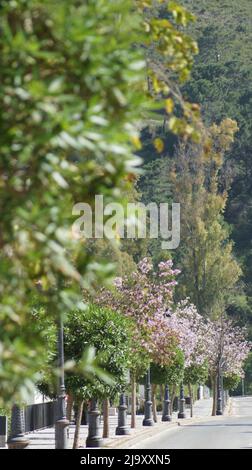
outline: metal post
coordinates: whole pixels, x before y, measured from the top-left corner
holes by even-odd
[[[90,408],[88,414],[88,436],[86,440],[86,447],[101,447],[103,444],[103,440],[101,436],[100,435],[100,414],[99,410],[97,406],[97,402],[96,398],[91,400]]]
[[[8,421],[6,416],[0,416],[0,449],[7,448],[7,439],[8,425]]]
[[[221,415],[223,414],[222,409],[222,396],[221,383],[220,366],[218,367],[217,384],[217,404],[216,415]]]
[[[184,391],[184,387],[183,383],[181,383],[180,388],[180,392],[179,407],[178,419],[182,419],[186,418],[185,405]]]
[[[66,418],[66,397],[64,377],[64,345],[63,322],[60,317],[58,328],[58,364],[60,373],[58,383],[57,411],[57,420],[55,424],[55,449],[68,449],[68,428],[69,422]]]
[[[143,426],[154,426],[154,422],[152,418],[152,409],[151,392],[150,373],[150,369],[149,367],[146,376],[145,396],[145,414],[143,422]]]
[[[163,408],[162,421],[172,421],[172,417],[170,414],[170,406],[169,391],[169,387],[167,383],[165,386],[164,400],[163,403]]]
[[[116,428],[115,434],[118,435],[126,435],[130,434],[130,430],[127,424],[127,408],[125,392],[120,395],[120,398],[118,410],[118,425]]]
[[[26,438],[24,434],[25,430],[24,415],[24,409],[19,406],[15,403],[12,408],[11,419],[11,429],[10,436],[7,443],[8,443],[8,448],[11,449],[22,449],[26,448],[29,444],[30,440]]]

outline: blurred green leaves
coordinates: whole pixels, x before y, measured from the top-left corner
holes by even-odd
[[[24,1],[1,1],[1,28],[0,49],[1,53],[0,90],[0,280],[0,396],[6,402],[15,399],[28,380],[34,381],[45,360],[41,332],[32,332],[31,298],[35,295],[50,317],[55,318],[81,303],[81,287],[99,279],[100,283],[112,272],[95,261],[95,256],[87,253],[84,240],[78,241],[72,236],[71,227],[73,221],[72,208],[76,202],[83,201],[93,204],[95,194],[103,194],[106,200],[121,199],[128,171],[133,172],[140,161],[135,156],[131,136],[136,134],[135,125],[149,101],[144,92],[144,63],[142,51],[131,46],[141,36],[140,15],[131,11],[132,2],[93,0],[86,2],[63,0],[28,0]],[[85,371],[93,364],[87,360]]]
[[[0,75],[0,318],[0,396],[4,402],[20,398],[20,393],[27,385],[27,381],[34,382],[45,361],[44,338],[40,331],[32,331],[31,299],[35,294],[49,317],[56,319],[81,303],[81,286],[92,287],[92,282],[106,280],[111,272],[95,261],[95,254],[88,253],[84,239],[76,241],[71,232],[73,204],[85,201],[93,206],[95,194],[104,195],[104,202],[120,201],[130,183],[127,176],[135,173],[140,160],[134,155],[139,143],[137,130],[152,106],[152,98],[146,86],[146,61],[145,46],[158,42],[158,53],[168,58],[166,69],[184,79],[191,67],[195,44],[179,31],[174,24],[169,27],[157,18],[145,19],[145,11],[153,2],[126,0],[90,0],[84,3],[77,0],[2,0],[0,26],[1,30],[0,45],[1,62]],[[169,93],[167,81],[153,69],[147,69],[150,73],[156,97],[161,93]],[[191,18],[174,3],[172,9],[174,20],[181,25]],[[184,132],[185,125],[174,126],[175,131]],[[188,113],[188,120],[192,119],[192,114]]]

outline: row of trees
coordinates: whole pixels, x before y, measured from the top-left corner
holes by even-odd
[[[115,279],[113,290],[102,289],[92,297],[84,295],[88,306],[87,310],[75,310],[69,313],[65,326],[66,386],[68,397],[68,416],[70,416],[73,401],[77,408],[77,412],[74,448],[79,446],[79,431],[84,404],[95,398],[103,404],[104,427],[102,436],[109,437],[108,408],[111,400],[116,400],[119,394],[126,391],[130,393],[128,379],[129,373],[131,384],[131,427],[136,427],[136,383],[142,383],[147,370],[151,366],[152,396],[154,412],[154,420],[157,420],[156,403],[157,386],[169,385],[171,392],[171,411],[178,386],[183,381],[188,387],[192,405],[193,401],[192,385],[205,383],[210,378],[213,390],[213,414],[216,414],[216,390],[219,367],[230,388],[239,381],[243,373],[243,364],[251,345],[245,340],[245,331],[233,325],[231,321],[223,317],[216,320],[205,320],[197,311],[196,307],[187,300],[175,303],[173,295],[179,270],[173,269],[172,260],[160,262],[155,270],[150,259],[144,258],[132,273]],[[40,390],[47,395],[55,396],[56,391],[55,377],[51,374],[56,356],[55,345],[55,326],[48,324],[47,330],[49,358],[47,367],[44,371],[39,384]],[[84,378],[81,372],[81,365],[86,344],[92,344],[97,351],[100,365],[107,373],[97,378]],[[67,370],[73,360],[76,368]],[[33,315],[43,315],[35,309]]]

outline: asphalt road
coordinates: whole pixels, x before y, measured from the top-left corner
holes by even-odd
[[[231,416],[224,416],[209,418],[194,423],[188,424],[184,421],[176,428],[171,429],[157,436],[144,441],[136,448],[141,449],[252,449],[252,397],[239,397],[233,399],[232,412]]]

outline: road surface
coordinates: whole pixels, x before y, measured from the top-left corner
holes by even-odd
[[[230,416],[224,416],[209,418],[193,423],[186,423],[186,421],[181,421],[181,425],[174,429],[167,430],[158,436],[147,439],[137,446],[138,449],[252,449],[252,397],[238,397],[232,399],[232,411]]]

